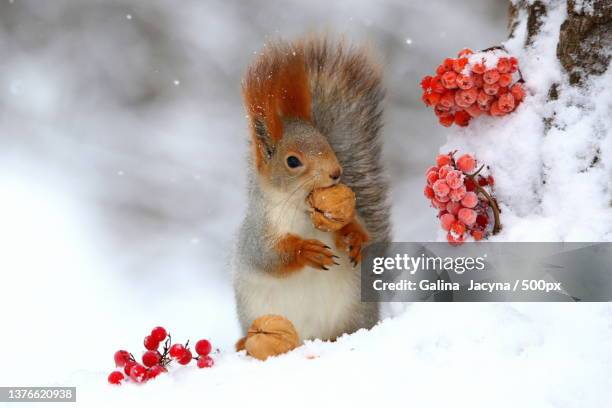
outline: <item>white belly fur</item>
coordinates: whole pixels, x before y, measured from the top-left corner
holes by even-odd
[[[307,216],[296,216],[291,221],[291,225],[282,225],[287,232],[295,233],[306,239],[318,239],[333,249],[334,254],[341,258],[335,260],[341,265],[332,265],[327,271],[306,267],[285,277],[274,276],[261,271],[240,271],[241,280],[239,289],[243,303],[243,310],[249,322],[265,314],[278,314],[287,317],[294,325],[301,339],[332,339],[353,328],[360,304],[360,274],[351,264],[347,254],[338,250],[335,246],[332,233],[315,230]]]

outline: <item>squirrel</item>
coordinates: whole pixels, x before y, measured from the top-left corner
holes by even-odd
[[[381,84],[381,68],[369,55],[366,49],[349,46],[322,36],[314,36],[290,42],[279,40],[267,45],[247,70],[242,85],[250,133],[248,209],[239,231],[233,257],[233,283],[238,315],[244,334],[255,319],[266,314],[283,315],[293,323],[302,341],[308,339],[334,340],[343,334],[374,326],[379,320],[378,303],[361,302],[359,265],[365,245],[388,241],[390,232],[389,207],[387,203],[388,185],[381,161],[382,102],[385,94]],[[307,197],[313,189],[332,186],[341,181],[355,192],[357,217],[346,226],[335,232],[326,232],[315,229],[308,215]],[[244,348],[244,338],[235,345],[238,350]]]

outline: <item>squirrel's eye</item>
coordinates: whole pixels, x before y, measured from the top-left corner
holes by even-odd
[[[297,157],[293,156],[290,156],[286,158],[287,166],[290,168],[296,168],[302,165],[302,163]]]

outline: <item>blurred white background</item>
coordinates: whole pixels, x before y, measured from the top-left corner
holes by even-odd
[[[0,0],[0,349],[10,370],[0,371],[0,385],[36,384],[79,368],[111,370],[113,350],[122,347],[140,351],[141,339],[152,326],[164,323],[178,338],[210,336],[217,345],[228,348],[238,336],[225,258],[245,207],[247,136],[245,114],[241,103],[240,80],[247,63],[266,41],[279,37],[289,38],[311,31],[329,31],[357,43],[368,42],[383,60],[386,68],[385,160],[392,184],[395,241],[434,240],[436,219],[422,196],[423,174],[445,140],[445,131],[420,101],[419,80],[433,71],[442,59],[465,47],[480,49],[500,43],[506,36],[507,6],[506,0],[272,1],[53,0]]]

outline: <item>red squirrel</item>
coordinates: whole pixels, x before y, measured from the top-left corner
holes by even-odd
[[[381,161],[382,101],[385,93],[381,85],[381,68],[364,49],[354,47],[322,37],[310,37],[292,42],[278,41],[267,45],[247,70],[243,83],[243,93],[250,133],[249,196],[247,213],[239,232],[233,258],[233,282],[239,318],[244,334],[255,319],[266,314],[279,314],[291,320],[302,340],[315,338],[329,340],[362,328],[370,328],[378,322],[378,304],[360,302],[360,264],[363,248],[370,243],[388,242],[390,226],[387,200],[388,184]],[[306,198],[313,189],[332,186],[341,181],[355,192],[357,217],[339,231],[325,232],[314,228],[309,216]]]

